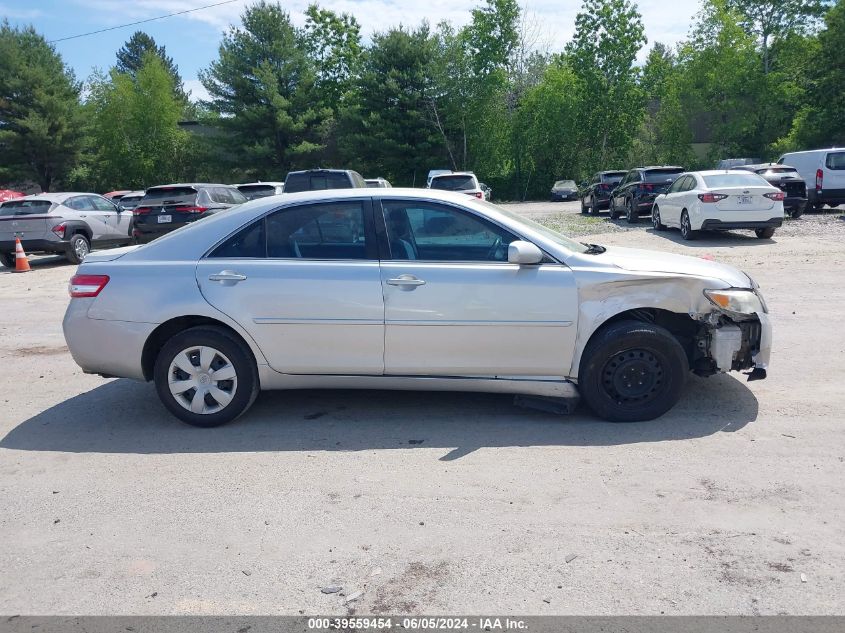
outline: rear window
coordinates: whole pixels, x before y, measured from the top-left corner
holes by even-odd
[[[760,175],[748,173],[744,174],[722,174],[703,176],[705,183],[709,188],[730,187],[735,187],[769,185]]]
[[[601,175],[601,182],[606,183],[613,184],[621,182],[625,175],[625,172],[614,172]]]
[[[32,215],[43,214],[48,212],[52,206],[52,202],[47,200],[15,200],[5,202],[0,205],[0,216],[9,216]]]
[[[776,168],[767,168],[756,171],[756,173],[761,175],[766,174],[781,174],[793,176],[797,176],[799,175],[796,169],[789,167],[780,167]]]
[[[194,202],[198,191],[192,187],[162,187],[156,188],[148,189],[143,199],[143,204],[172,204],[190,202]]]
[[[284,188],[286,193],[292,193],[305,191],[335,189],[352,188],[352,183],[349,176],[344,172],[302,172],[298,173],[291,173],[286,177]]]
[[[675,169],[671,169],[649,170],[644,172],[644,178],[646,183],[662,183],[672,181],[674,180],[676,176],[684,172],[683,168],[679,168]]]
[[[434,189],[450,191],[472,190],[477,188],[475,177],[471,175],[445,175],[433,178],[431,182],[430,188]]]
[[[837,152],[835,153],[829,153],[826,158],[826,162],[825,164],[828,169],[835,170],[845,170],[845,152]]]
[[[259,198],[275,195],[276,190],[276,186],[263,184],[261,185],[251,185],[238,187],[238,190],[245,196],[247,200],[253,200]]]

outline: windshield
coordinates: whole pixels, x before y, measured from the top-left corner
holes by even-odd
[[[517,223],[527,227],[537,233],[573,252],[582,253],[587,252],[588,247],[581,243],[573,240],[535,221],[496,205],[487,201],[478,200],[476,204],[483,205],[489,209],[494,210],[506,216]]]
[[[0,215],[5,216],[33,215],[47,213],[52,206],[52,202],[48,200],[13,200],[5,202],[0,205]]]
[[[644,172],[645,182],[650,183],[662,183],[672,181],[674,180],[676,176],[684,172],[683,168],[672,168],[666,169],[649,170]]]
[[[574,180],[559,180],[554,183],[554,188],[575,188],[576,186]]]
[[[271,196],[275,194],[276,187],[272,185],[260,184],[262,185],[251,185],[238,187],[238,190],[245,196],[247,200],[253,200],[258,198]]]
[[[444,175],[432,179],[430,188],[434,189],[450,191],[455,191],[476,189],[477,187],[474,175]]]
[[[742,174],[738,173],[728,173],[722,174],[703,176],[706,185],[710,188],[760,186],[760,185],[771,186],[762,177],[756,174],[746,173]]]

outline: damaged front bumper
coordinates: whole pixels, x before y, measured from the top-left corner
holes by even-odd
[[[772,335],[771,322],[767,313],[758,313],[747,315],[728,315],[717,311],[707,315],[702,321],[702,328],[697,339],[698,354],[693,363],[694,373],[705,376],[721,372],[751,370],[748,380],[757,380],[765,378],[770,360]]]

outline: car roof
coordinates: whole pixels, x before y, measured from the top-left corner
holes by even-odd
[[[143,196],[145,194],[145,190],[138,190],[136,191],[131,191],[125,194],[123,197]]]
[[[797,169],[787,164],[773,163],[762,163],[758,164],[753,164],[742,166],[743,169],[748,170],[753,170],[771,168],[784,168],[796,170]]]
[[[91,195],[99,197],[104,197],[100,194],[88,192],[49,192],[47,193],[33,194],[20,198],[16,198],[13,200],[44,200],[56,203],[62,203],[72,197],[83,195]]]
[[[235,185],[230,185],[235,187],[258,186],[264,185],[271,186],[283,186],[285,182],[271,181],[255,181],[257,182],[243,183]]]
[[[475,176],[474,172],[470,171],[453,171],[453,172],[438,174],[434,175],[433,178],[440,178],[452,176]]]
[[[684,167],[675,165],[651,165],[649,166],[639,167],[632,169],[640,171],[650,170],[654,170],[661,169],[661,170],[672,169],[684,171]]]
[[[346,169],[326,168],[312,168],[314,169],[300,170],[296,170],[288,172],[288,176],[292,174],[311,173],[324,173],[328,172],[335,173],[347,173],[353,170]]]
[[[195,188],[200,187],[232,187],[234,186],[220,183],[173,183],[171,184],[166,184],[158,185],[150,187],[146,190],[148,192],[153,189],[169,188],[182,187],[191,187]]]

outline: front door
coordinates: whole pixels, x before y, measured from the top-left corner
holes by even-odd
[[[292,374],[344,374],[379,375],[383,373],[384,331],[384,311],[370,199],[360,199],[298,205],[280,209],[252,223],[225,241],[198,263],[196,274],[201,292],[209,303],[229,316],[249,332],[275,371]]]
[[[465,208],[420,200],[382,200],[385,231],[382,252],[381,279],[385,301],[385,375],[472,376],[565,376],[570,368],[575,338],[578,300],[573,275],[569,267],[552,261],[534,266],[521,266],[507,263],[507,245],[519,237]]]

